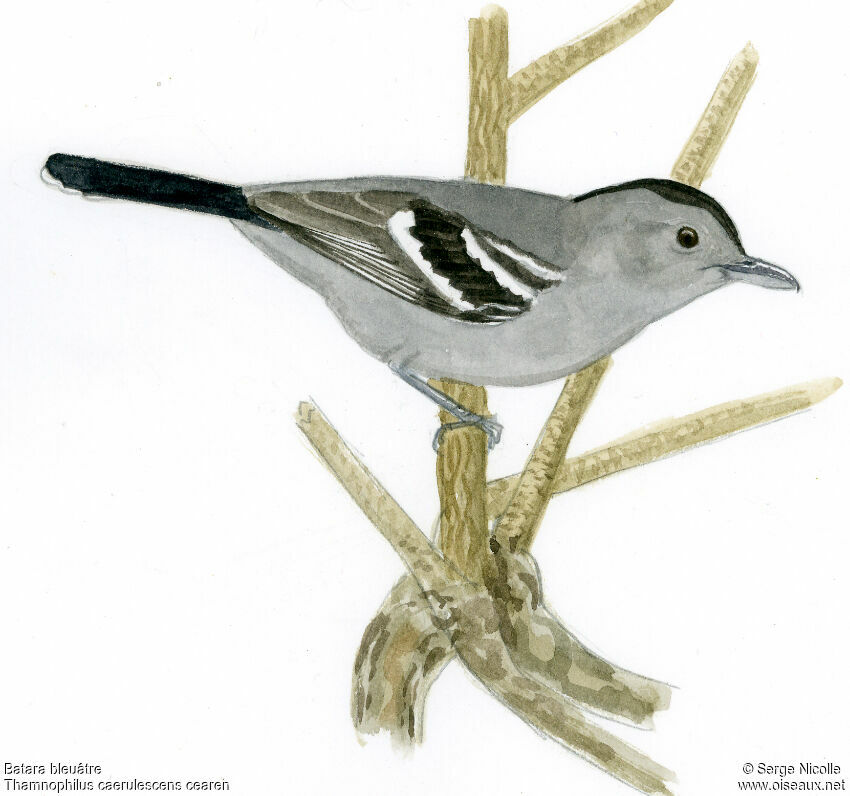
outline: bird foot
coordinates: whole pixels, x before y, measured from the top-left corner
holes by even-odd
[[[493,450],[500,440],[503,429],[503,426],[497,422],[492,418],[488,418],[470,413],[470,415],[461,420],[442,424],[435,434],[432,445],[434,450],[438,451],[444,432],[460,428],[473,426],[479,428],[487,434],[488,440],[488,450]]]

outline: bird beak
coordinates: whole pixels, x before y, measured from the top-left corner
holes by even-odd
[[[741,260],[731,263],[718,266],[732,280],[745,282],[755,285],[772,289],[800,291],[800,284],[792,274],[783,268],[761,259],[745,256]]]

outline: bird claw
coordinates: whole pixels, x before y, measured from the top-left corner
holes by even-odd
[[[473,426],[479,428],[487,434],[488,442],[488,450],[493,450],[500,440],[503,429],[503,426],[497,422],[492,418],[487,418],[479,416],[475,416],[469,418],[442,424],[435,434],[432,445],[435,452],[438,451],[440,443],[445,432],[460,428]]]

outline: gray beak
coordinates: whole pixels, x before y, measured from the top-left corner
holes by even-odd
[[[718,266],[730,279],[772,289],[791,290],[800,291],[800,285],[794,276],[784,268],[763,260],[745,255],[741,260],[733,263]]]

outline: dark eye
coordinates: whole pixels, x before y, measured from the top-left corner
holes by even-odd
[[[688,249],[694,248],[699,242],[699,237],[697,233],[692,227],[685,226],[680,228],[677,234],[677,240],[680,245],[685,248]]]

